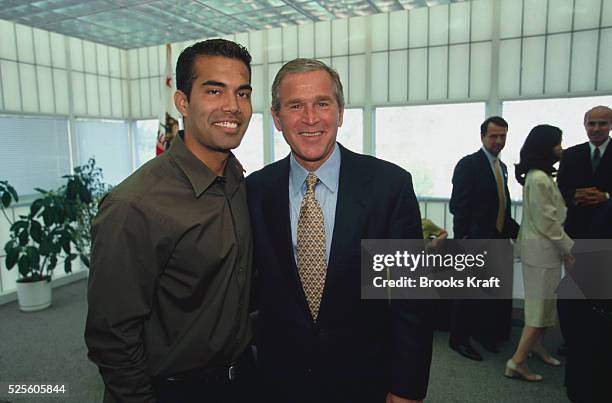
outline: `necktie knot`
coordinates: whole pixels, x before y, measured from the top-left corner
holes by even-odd
[[[309,173],[306,179],[307,191],[308,192],[313,192],[318,180],[317,176],[312,173]]]

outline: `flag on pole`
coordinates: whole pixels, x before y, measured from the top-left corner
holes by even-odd
[[[172,80],[173,76],[172,71],[172,53],[171,44],[166,44],[166,67],[164,81],[161,96],[158,135],[157,133],[156,155],[162,154],[165,150],[169,148],[172,140],[179,130],[179,121],[172,116],[173,104],[173,93]]]

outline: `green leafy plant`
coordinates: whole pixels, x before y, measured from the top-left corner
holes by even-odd
[[[102,181],[102,169],[95,167],[95,161],[92,157],[85,165],[74,168],[74,174],[64,176],[67,183],[56,190],[49,191],[38,188],[34,189],[41,195],[31,203],[29,214],[20,215],[18,219],[11,223],[9,240],[4,247],[6,254],[6,266],[8,270],[18,266],[20,282],[49,281],[54,269],[60,260],[63,259],[64,271],[68,273],[72,271],[73,261],[79,257],[88,268],[89,266],[89,249],[90,245],[89,228],[97,209],[97,202],[109,188]],[[4,184],[11,196],[17,199],[8,189],[8,184]]]
[[[9,222],[11,221],[6,213],[5,208],[9,207],[13,201],[18,203],[18,195],[15,189],[6,181],[2,180],[0,183],[0,198],[1,202],[0,207],[4,215]]]

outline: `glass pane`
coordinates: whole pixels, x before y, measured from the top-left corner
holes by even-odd
[[[447,98],[447,69],[449,68],[448,63],[448,47],[434,47],[429,49],[429,54],[428,65],[429,69],[428,78],[428,95],[429,99],[442,99]]]
[[[354,17],[349,19],[349,51],[353,54],[357,53],[361,53],[365,51],[365,38],[366,26],[365,22],[367,17],[359,16],[361,17]]]
[[[453,66],[449,70],[449,99],[460,99],[468,97],[469,69],[469,49],[468,45],[463,44],[461,45],[454,45],[450,47],[449,56],[449,66]]]
[[[245,176],[253,172],[262,168],[264,160],[263,155],[264,148],[263,133],[263,114],[259,113],[254,113],[251,118],[247,131],[241,142],[240,146],[233,151],[245,170]]]
[[[299,54],[300,57],[307,58],[312,58],[314,55],[314,24],[306,24],[298,27]]]
[[[401,50],[399,51],[393,51],[389,52],[389,82],[393,85],[388,85],[389,89],[389,98],[390,102],[404,102],[407,100],[408,80],[408,50]]]
[[[558,34],[549,36],[547,41],[546,64],[546,70],[545,74],[546,86],[545,91],[548,93],[561,93],[567,91],[568,87],[568,83],[570,56],[570,44],[571,34]]]
[[[331,21],[323,21],[315,23],[315,36],[316,40],[314,46],[315,44],[315,54],[317,58],[329,57],[331,54]]]
[[[431,7],[429,11],[429,46],[443,45],[448,43],[449,27],[449,9],[448,5],[441,5],[439,6]]]
[[[128,138],[128,124],[123,121],[108,121],[78,120],[76,123],[76,131],[79,159],[78,164],[81,165],[86,163],[91,156],[95,157],[97,166],[102,167],[104,181],[112,185],[116,185],[125,179],[132,172],[131,165],[130,150]]]
[[[156,119],[151,119],[147,120],[137,120],[134,124],[134,138],[135,167],[138,168],[148,161],[155,157],[157,140],[159,125],[159,121]]]
[[[525,36],[530,35],[540,35],[545,33],[546,23],[547,2],[539,0],[524,0],[524,11],[523,32]]]
[[[292,60],[298,57],[298,31],[296,26],[287,26],[282,29],[283,55],[283,60],[286,61]]]
[[[36,73],[34,65],[23,63],[19,63],[21,93],[23,94],[22,102],[23,110],[27,112],[38,112],[38,96],[36,78]]]
[[[337,136],[337,141],[350,150],[359,153],[363,153],[363,110],[359,108],[360,109],[345,109],[343,119],[343,125],[339,128]]]
[[[382,51],[387,50],[389,45],[388,40],[389,36],[388,27],[388,14],[377,14],[370,17],[372,34],[371,36],[372,42],[372,51]]]
[[[389,14],[389,29],[392,34],[389,39],[390,40],[389,49],[408,49],[408,12],[405,10],[399,11],[393,12]]]
[[[456,104],[376,108],[376,156],[402,166],[412,174],[415,191],[418,197],[450,197],[452,173],[457,162],[464,156],[477,150],[480,146],[479,127],[484,119],[485,111],[485,103],[470,103],[466,104]]]
[[[348,20],[344,19],[345,20],[340,19],[332,21],[332,54],[334,56],[343,56],[348,54]]]
[[[521,93],[526,95],[531,94],[541,94],[543,91],[544,59],[545,53],[545,42],[544,37],[534,37],[532,38],[525,38],[523,42],[522,86]]]
[[[290,148],[284,139],[283,134],[274,128],[273,138],[274,150],[274,161],[277,161],[286,157],[290,153]]]
[[[17,117],[0,117],[0,138],[2,145],[0,152],[0,165],[1,179],[8,180],[21,196],[35,193],[34,188],[38,187],[47,190],[57,188],[64,182],[62,176],[70,173],[70,162],[68,134],[68,123],[66,119],[27,118]]]
[[[572,55],[572,59],[571,64],[572,68],[571,81],[571,91],[575,92],[584,91],[593,91],[595,88],[595,78],[597,54],[597,39],[598,31],[592,31],[576,32],[573,34]]]

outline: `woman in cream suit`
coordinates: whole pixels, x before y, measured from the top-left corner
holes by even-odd
[[[554,292],[561,278],[561,266],[564,262],[566,267],[572,266],[574,259],[570,252],[574,242],[568,237],[563,228],[566,215],[566,209],[564,201],[553,178],[555,171],[553,164],[557,162],[561,155],[561,129],[547,125],[538,125],[531,130],[520,152],[520,161],[516,168],[516,178],[523,187],[523,213],[519,236],[519,245],[522,263],[525,294],[525,323],[519,344],[513,356],[506,364],[505,376],[531,381],[542,381],[542,376],[530,372],[526,364],[527,357],[531,353],[550,365],[559,366],[560,362],[544,349],[542,338],[545,328],[554,326],[556,322],[556,304]]]

